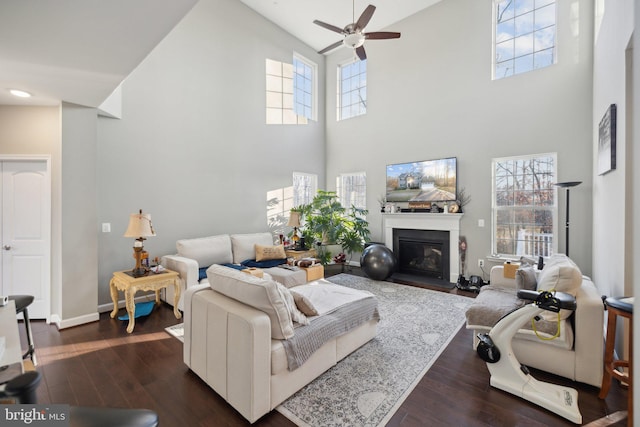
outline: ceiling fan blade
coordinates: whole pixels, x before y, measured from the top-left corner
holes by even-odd
[[[360,60],[364,61],[367,57],[366,58],[366,53],[363,45],[355,49],[356,53]]]
[[[365,39],[394,39],[399,38],[401,37],[401,33],[395,32],[372,32],[370,33],[366,33],[365,35]]]
[[[340,34],[345,34],[344,30],[335,26],[318,20],[314,20],[313,23],[322,27],[329,30],[336,32]]]
[[[334,43],[328,46],[320,51],[318,51],[318,54],[323,54],[336,48],[343,44],[343,41],[341,40],[339,41]]]
[[[376,7],[372,5],[369,5],[363,12],[359,18],[356,24],[356,29],[363,30],[364,28],[369,22],[376,9]]]

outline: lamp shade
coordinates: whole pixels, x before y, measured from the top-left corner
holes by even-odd
[[[134,238],[154,236],[156,235],[151,220],[150,214],[143,214],[141,209],[140,212],[136,214],[131,214],[130,217],[128,227],[123,237],[130,237]]]
[[[300,227],[300,216],[301,218],[300,212],[292,211],[291,210],[287,226],[294,227]]]

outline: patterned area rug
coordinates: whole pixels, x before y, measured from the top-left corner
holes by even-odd
[[[473,302],[471,298],[404,285],[378,281],[346,274],[340,274],[327,279],[337,284],[370,291],[378,297],[381,319],[376,337],[288,399],[275,409],[300,426],[384,426],[403,402],[464,323],[466,308]]]
[[[184,323],[180,323],[175,325],[165,328],[165,331],[179,340],[184,343]]]

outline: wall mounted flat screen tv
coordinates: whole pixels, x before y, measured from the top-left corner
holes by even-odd
[[[386,170],[386,198],[388,202],[432,202],[455,201],[457,190],[457,157],[387,165]]]

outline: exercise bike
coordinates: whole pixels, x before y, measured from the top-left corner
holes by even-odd
[[[527,367],[519,363],[513,352],[512,345],[512,340],[517,331],[533,318],[537,316],[545,310],[557,313],[562,309],[575,310],[576,306],[575,297],[566,293],[556,292],[555,293],[520,290],[517,295],[521,299],[533,302],[502,317],[488,333],[478,334],[479,343],[477,347],[477,353],[486,362],[491,375],[490,385],[494,387],[515,395],[547,409],[577,424],[582,424],[582,417],[578,407],[578,394],[575,389],[536,380],[531,376]]]

